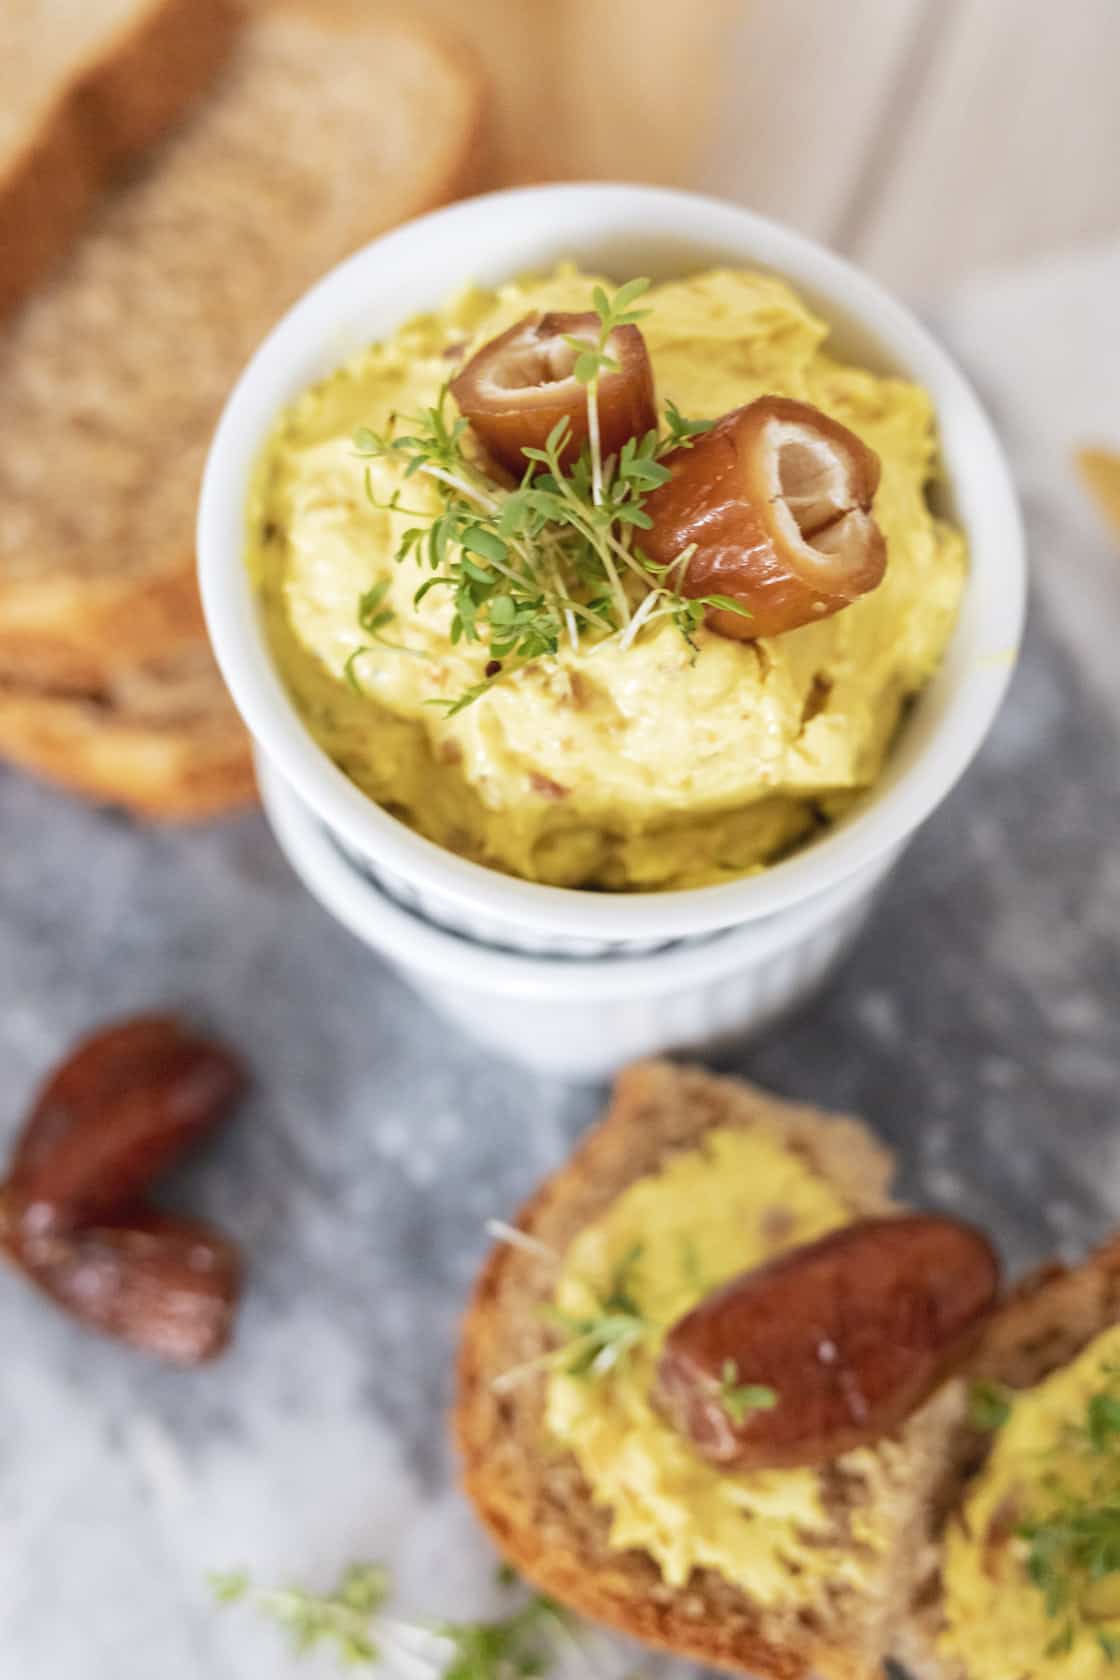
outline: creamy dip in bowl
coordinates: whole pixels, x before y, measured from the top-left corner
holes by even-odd
[[[438,310],[414,319],[313,386],[285,410],[264,449],[249,509],[249,562],[276,664],[312,736],[360,789],[431,840],[479,863],[551,885],[624,891],[684,888],[728,880],[765,866],[821,830],[880,775],[905,705],[930,680],[951,633],[967,572],[961,533],[931,512],[925,490],[937,467],[933,406],[919,386],[836,360],[826,327],[780,279],[753,270],[716,269],[653,286],[641,299],[641,325],[660,400],[706,422],[769,393],[810,403],[853,430],[878,456],[882,472],[872,508],[888,549],[884,581],[835,616],[748,642],[700,626],[685,633],[670,613],[649,620],[636,632],[560,637],[556,651],[518,664],[467,708],[452,707],[488,670],[486,639],[453,641],[453,605],[446,585],[417,597],[432,574],[426,541],[396,559],[409,529],[426,532],[445,506],[445,481],[406,473],[404,459],[362,457],[353,440],[360,429],[406,431],[439,401],[449,370],[527,315],[589,310],[598,279],[567,265],[543,279],[510,282],[493,293],[470,287]],[[359,607],[375,589],[383,633],[369,635]]]
[[[985,736],[1011,674],[1021,629],[1025,573],[1017,509],[1000,449],[967,383],[915,320],[872,282],[817,246],[750,213],[691,195],[634,187],[567,186],[518,190],[460,204],[388,235],[335,270],[274,330],[235,389],[214,442],[203,491],[198,542],[204,601],[217,655],[238,705],[268,760],[347,852],[390,893],[446,926],[519,950],[633,951],[783,914],[881,860],[883,869],[953,784]],[[614,652],[609,643],[519,672],[451,719],[424,701],[462,693],[463,675],[446,645],[438,695],[415,688],[416,643],[441,636],[438,590],[415,607],[415,578],[392,559],[393,515],[356,502],[364,478],[351,433],[376,423],[377,362],[413,334],[409,402],[438,387],[444,348],[476,344],[527,312],[511,276],[543,274],[549,306],[580,307],[588,282],[556,267],[566,260],[616,281],[651,275],[645,320],[660,392],[688,414],[711,417],[766,390],[806,397],[863,436],[883,462],[876,510],[892,552],[880,587],[827,620],[756,642],[730,642],[703,630],[698,658],[667,621]],[[406,656],[378,646],[343,673],[361,639],[356,600],[385,574],[394,617],[380,635],[414,649]],[[280,497],[285,528],[271,557],[262,516],[269,494]],[[351,369],[354,412],[336,409],[340,369]],[[924,489],[935,437],[941,448],[930,502]],[[586,672],[603,709],[578,704]],[[313,714],[323,702],[342,716],[325,730]],[[269,462],[283,462],[282,483],[268,486]],[[724,317],[732,307],[743,323],[729,334]],[[898,728],[905,695],[918,694]]]

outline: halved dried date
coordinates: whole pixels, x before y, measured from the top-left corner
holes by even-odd
[[[86,1040],[53,1071],[38,1097],[14,1153],[9,1182],[29,1230],[66,1230],[108,1217],[132,1204],[184,1152],[215,1129],[244,1088],[247,1076],[239,1060],[226,1048],[191,1031],[171,1016],[146,1016],[113,1026]]]
[[[886,544],[870,510],[880,473],[879,457],[854,433],[812,405],[775,396],[765,396],[724,416],[712,429],[664,457],[672,478],[647,496],[643,507],[654,523],[642,536],[642,547],[652,562],[667,568],[678,592],[694,599],[719,594],[740,604],[744,612],[711,606],[706,621],[718,634],[745,640],[777,635],[833,614],[880,584],[886,567]],[[691,547],[682,578],[673,576],[672,564]]]
[[[522,451],[527,447],[542,449],[555,425],[566,418],[570,427],[559,462],[566,471],[576,461],[589,435],[587,388],[573,377],[579,350],[569,341],[574,338],[592,348],[599,342],[600,322],[596,313],[550,313],[528,316],[476,352],[451,382],[451,395],[492,457],[519,478],[529,464]],[[652,366],[642,334],[633,323],[614,328],[607,341],[606,352],[617,364],[617,371],[603,370],[598,379],[597,405],[602,459],[615,454],[630,437],[640,437],[657,426]]]
[[[732,1280],[679,1320],[668,1333],[655,1379],[655,1402],[701,1456],[722,1467],[737,1470],[819,1464],[891,1433],[968,1356],[997,1300],[1000,1265],[983,1234],[949,1218],[916,1215],[862,1220]],[[755,1385],[770,1392],[767,1409],[736,1405],[736,1394]]]
[[[110,1226],[96,1226],[63,1234],[27,1234],[26,1222],[19,1219],[18,1199],[8,1194],[9,1211],[15,1213],[5,1243],[33,1282],[69,1313],[87,1325],[163,1359],[186,1366],[199,1364],[220,1354],[229,1339],[242,1279],[241,1255],[233,1243],[202,1222],[156,1211],[139,1211]]]

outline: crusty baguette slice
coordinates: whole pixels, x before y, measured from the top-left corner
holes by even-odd
[[[1033,1386],[1077,1357],[1099,1333],[1120,1323],[1120,1238],[1114,1238],[1075,1268],[1049,1264],[1020,1285],[997,1317],[969,1371],[973,1378],[996,1381],[1016,1390]],[[944,1627],[940,1565],[943,1533],[971,1478],[981,1468],[991,1437],[978,1434],[963,1417],[949,1445],[939,1489],[928,1507],[925,1541],[917,1555],[918,1564],[912,1616],[903,1625],[895,1654],[915,1680],[969,1680],[964,1668],[940,1654],[936,1645]]]
[[[493,1251],[484,1268],[465,1321],[460,1357],[455,1427],[468,1494],[501,1552],[527,1578],[570,1608],[649,1644],[730,1671],[788,1680],[809,1676],[865,1680],[877,1674],[911,1590],[906,1555],[923,1527],[926,1504],[962,1406],[962,1385],[952,1382],[911,1419],[897,1438],[878,1447],[871,1475],[837,1475],[831,1493],[839,1536],[846,1536],[854,1513],[871,1505],[887,1515],[896,1536],[866,1593],[835,1585],[798,1613],[765,1609],[711,1571],[696,1571],[685,1590],[669,1588],[645,1552],[613,1550],[608,1543],[608,1516],[594,1505],[578,1466],[546,1439],[543,1424],[544,1377],[495,1393],[495,1378],[531,1359],[548,1344],[538,1308],[552,1293],[555,1270],[548,1259],[508,1244]],[[632,1181],[655,1170],[674,1152],[693,1147],[714,1127],[732,1125],[762,1129],[798,1152],[838,1188],[856,1216],[886,1209],[891,1159],[857,1122],[794,1106],[751,1087],[668,1063],[647,1063],[623,1073],[606,1118],[521,1211],[519,1227],[560,1251]]]
[[[215,671],[191,729],[152,740],[147,720],[119,697],[137,671],[166,662],[197,660],[203,633],[193,577],[193,524],[202,461],[223,399],[242,364],[277,317],[319,274],[378,231],[442,202],[468,183],[477,161],[484,92],[472,64],[421,25],[375,15],[356,28],[331,27],[309,16],[277,12],[247,24],[221,82],[188,123],[100,208],[63,270],[0,334],[0,682],[6,694],[0,748],[31,768],[143,809],[179,814],[211,809],[210,788],[248,786],[251,768]],[[195,778],[188,746],[197,737],[205,773]],[[144,765],[159,773],[146,790]]]
[[[238,16],[233,0],[39,0],[8,0],[0,10],[0,319],[25,296],[74,235],[106,181],[125,160],[151,143],[191,104],[219,67],[232,44]]]

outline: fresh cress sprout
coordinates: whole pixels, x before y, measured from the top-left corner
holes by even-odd
[[[543,1595],[532,1595],[503,1617],[477,1621],[422,1621],[396,1616],[386,1609],[391,1587],[389,1572],[379,1563],[352,1563],[332,1590],[320,1595],[301,1588],[255,1589],[244,1570],[209,1577],[215,1599],[222,1605],[249,1603],[288,1632],[297,1654],[330,1647],[344,1667],[377,1666],[413,1680],[522,1680],[550,1672],[564,1645],[579,1645],[579,1634],[563,1611]],[[505,1570],[499,1572],[499,1583],[509,1587],[516,1582]]]
[[[771,1410],[778,1404],[778,1395],[772,1387],[758,1383],[741,1382],[737,1363],[733,1360],[726,1360],[721,1370],[720,1399],[724,1410],[734,1425],[741,1426],[754,1412]]]
[[[681,588],[693,550],[687,549],[668,566],[655,567],[642,554],[639,535],[652,524],[642,500],[671,477],[662,457],[710,429],[712,421],[687,419],[668,401],[664,436],[654,430],[627,440],[616,456],[602,458],[598,412],[599,376],[617,367],[607,348],[614,329],[637,322],[646,312],[631,308],[650,283],[638,278],[610,296],[598,285],[591,300],[600,325],[597,340],[571,339],[578,352],[572,374],[587,390],[589,440],[570,472],[560,465],[570,428],[567,418],[557,423],[543,449],[525,448],[525,476],[512,490],[495,481],[480,465],[465,418],[451,416],[446,385],[434,405],[380,433],[363,426],[354,433],[354,449],[363,460],[391,462],[402,482],[387,503],[377,500],[368,464],[365,491],[372,504],[416,519],[402,533],[394,559],[412,559],[428,573],[414,594],[417,605],[433,590],[446,591],[451,601],[450,642],[480,645],[486,652],[482,678],[451,699],[434,701],[452,716],[478,700],[495,683],[534,661],[617,635],[624,647],[654,621],[670,617],[690,645],[708,606],[745,614],[742,604],[722,595],[686,598]],[[359,598],[358,623],[366,638],[346,662],[346,679],[360,693],[358,663],[378,646],[416,652],[383,636],[395,615],[385,602],[390,580],[381,578]],[[434,498],[432,511],[423,515],[402,501],[407,481],[422,481]]]

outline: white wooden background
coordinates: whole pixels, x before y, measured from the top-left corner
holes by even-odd
[[[705,185],[825,239],[913,298],[934,299],[973,274],[1063,246],[1120,235],[1120,0],[742,0],[732,37],[727,93],[702,175]]]
[[[834,245],[919,302],[934,299],[980,269],[1120,232],[1120,0],[466,0],[410,0],[411,7],[452,28],[479,53],[493,86],[491,182],[587,176],[641,179],[705,187],[791,223]],[[311,0],[347,12],[400,8],[401,0]]]

